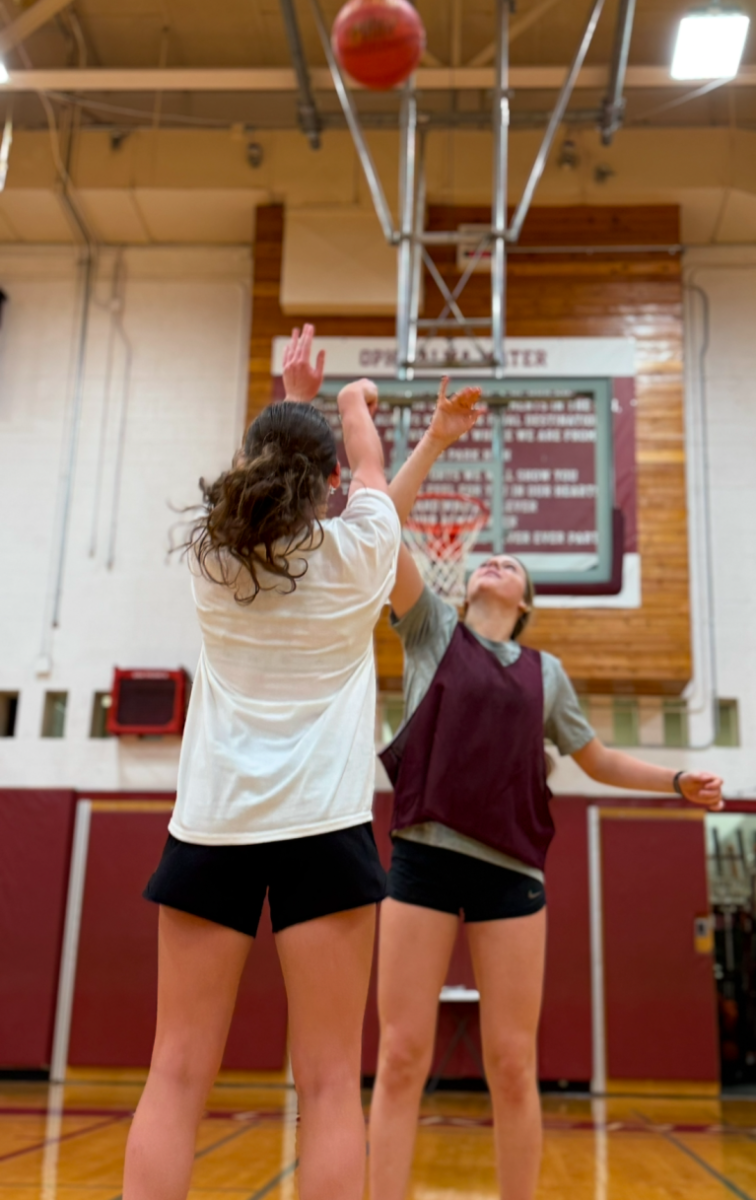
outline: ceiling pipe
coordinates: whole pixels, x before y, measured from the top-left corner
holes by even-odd
[[[311,88],[309,72],[302,44],[300,32],[293,0],[279,0],[293,66],[297,82],[298,98],[297,107],[300,126],[313,150],[318,150],[321,145],[320,133],[323,127]]]

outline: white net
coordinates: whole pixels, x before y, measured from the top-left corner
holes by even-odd
[[[455,604],[463,604],[465,596],[465,577],[467,557],[490,516],[486,507],[476,498],[457,493],[426,492],[419,496],[405,526],[404,536],[425,581],[436,594]]]

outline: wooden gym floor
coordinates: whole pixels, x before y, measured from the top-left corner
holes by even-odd
[[[614,1097],[599,1102],[580,1097],[544,1096],[545,1153],[538,1200],[724,1200],[728,1197],[756,1200],[756,1099],[733,1100]],[[131,1115],[142,1085],[138,1077],[110,1072],[76,1078],[64,1087],[18,1082],[0,1082],[0,1200],[120,1200],[123,1153]],[[292,1093],[279,1077],[227,1077],[215,1089],[199,1134],[191,1200],[296,1200],[295,1112]],[[488,1096],[478,1094],[444,1093],[424,1100],[410,1200],[451,1200],[497,1196]]]

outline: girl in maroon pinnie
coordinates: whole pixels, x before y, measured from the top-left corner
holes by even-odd
[[[465,921],[480,999],[480,1021],[486,1076],[492,1099],[500,1189],[503,1200],[533,1200],[541,1154],[541,1123],[536,1070],[536,1041],[544,971],[546,907],[543,867],[553,832],[544,748],[545,737],[597,782],[644,792],[678,792],[691,802],[721,808],[721,779],[704,772],[677,772],[648,764],[602,744],[584,716],[559,659],[518,644],[533,606],[534,588],[523,564],[511,555],[494,555],[470,576],[464,616],[425,587],[411,553],[402,546],[392,598],[392,621],[404,644],[405,727],[381,756],[395,788],[392,865],[381,917],[378,995],[381,1037],[370,1129],[371,1200],[404,1200],[408,1186],[420,1098],[432,1061],[439,994],[445,980],[461,914]],[[411,457],[389,487],[403,524],[413,502],[421,463]],[[443,420],[443,388],[435,423]]]

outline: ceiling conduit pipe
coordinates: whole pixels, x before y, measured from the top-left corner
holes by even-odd
[[[52,630],[59,626],[70,523],[73,485],[84,396],[86,357],[90,314],[97,266],[98,246],[80,209],[73,191],[70,173],[73,146],[75,110],[72,108],[65,163],[58,154],[56,163],[60,179],[62,204],[82,244],[81,271],[81,305],[72,397],[71,421],[68,442],[65,452],[59,506],[58,539],[50,626]],[[53,138],[57,132],[53,112],[48,102],[45,107]]]
[[[60,200],[82,247],[80,263],[80,313],[75,353],[69,429],[63,450],[61,471],[56,508],[56,524],[53,547],[52,584],[40,655],[37,664],[37,675],[47,675],[52,669],[52,636],[60,621],[64,577],[68,546],[74,477],[83,405],[89,320],[97,266],[98,246],[76,201],[70,177],[70,165],[73,131],[70,132],[65,163],[60,154],[55,113],[47,97],[39,94],[49,123],[54,159],[60,182]],[[22,47],[22,57],[28,58]]]
[[[133,359],[133,348],[123,326],[123,316],[125,304],[125,270],[123,262],[123,250],[118,255],[114,275],[114,297],[111,310],[114,329],[121,342],[124,355],[121,402],[117,439],[116,457],[114,466],[110,522],[106,568],[111,571],[115,564],[115,554],[122,484],[127,422],[131,389],[131,379]]]

